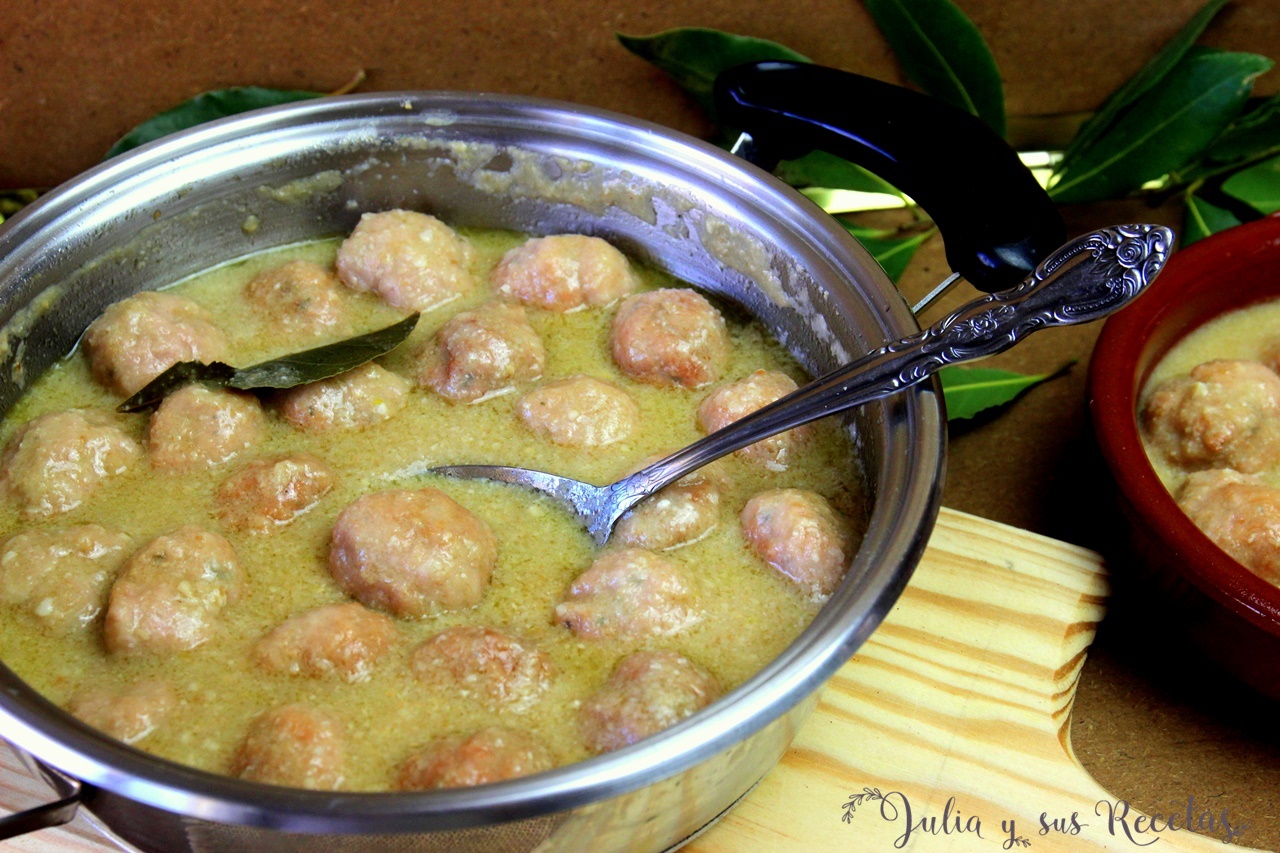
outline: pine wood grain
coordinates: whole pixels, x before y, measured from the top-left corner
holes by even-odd
[[[1138,833],[1137,811],[1126,816],[1134,841],[1126,837],[1119,823],[1109,832],[1106,810],[1096,816],[1096,803],[1115,800],[1082,769],[1070,749],[1069,719],[1076,683],[1108,592],[1099,556],[1082,548],[944,509],[920,568],[884,624],[827,685],[818,707],[779,766],[736,809],[685,849],[702,853],[785,850],[934,851],[1132,851],[1158,837],[1160,850],[1203,851],[1222,849],[1222,841],[1183,830]],[[118,850],[80,817],[72,825],[13,842],[15,850],[65,851]],[[0,755],[0,810],[23,808],[44,800],[43,789],[5,749]],[[846,816],[846,802],[867,788],[885,795],[898,813],[896,821],[882,818],[882,801],[867,797]],[[1078,834],[1040,833],[1042,812],[1047,821],[1077,819]],[[903,841],[907,803],[914,823],[934,818],[937,834],[918,827]],[[1004,845],[1010,834],[1000,824],[1010,819],[1030,847]],[[944,833],[942,818],[949,797],[954,801]]]
[[[884,624],[828,684],[816,710],[781,763],[740,806],[686,849],[700,853],[749,850],[968,851],[1133,851],[1159,837],[1158,850],[1196,851],[1221,850],[1223,842],[1184,831],[1141,832],[1136,810],[1127,814],[1132,842],[1118,821],[1110,832],[1107,808],[1095,815],[1098,802],[1115,800],[1082,769],[1071,750],[1069,720],[1076,682],[1103,608],[1108,586],[1099,556],[1085,549],[944,509],[921,566]],[[844,821],[844,804],[868,787],[888,796],[898,818],[882,818],[880,802],[868,796]],[[1078,834],[1041,833],[1041,813],[1048,823],[1077,814]],[[935,818],[937,835],[917,829],[906,836],[904,797],[915,820]],[[942,831],[944,808],[951,797],[961,827],[980,819],[981,831],[958,832],[953,818]],[[1001,821],[1010,821],[1030,846],[1004,845],[1009,836]]]

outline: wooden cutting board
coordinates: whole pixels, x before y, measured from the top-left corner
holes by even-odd
[[[753,851],[1001,851],[1134,851],[1159,839],[1158,850],[1221,851],[1223,827],[1197,836],[1183,828],[1184,814],[1170,831],[1163,815],[1155,826],[1100,787],[1080,766],[1070,747],[1069,720],[1076,682],[1103,611],[1108,586],[1099,556],[1090,551],[954,511],[943,510],[923,560],[899,602],[876,633],[827,685],[817,708],[778,767],[733,811],[684,849],[701,853]],[[81,817],[68,826],[11,841],[6,849],[50,852],[118,850]],[[24,809],[49,797],[6,748],[0,752],[0,810]],[[1197,806],[1191,821],[1204,818]]]

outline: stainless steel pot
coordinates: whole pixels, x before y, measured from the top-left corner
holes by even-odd
[[[159,287],[219,261],[259,250],[351,230],[362,211],[402,207],[428,211],[451,223],[543,233],[574,231],[603,236],[634,256],[748,308],[815,374],[918,328],[901,297],[869,255],[833,220],[769,174],[707,144],[640,121],[565,104],[488,95],[404,93],[321,99],[239,117],[180,134],[104,164],[58,189],[0,230],[0,405],[9,408],[26,383],[72,349],[83,329],[106,305],[140,289]],[[444,850],[665,849],[682,843],[733,805],[776,763],[815,701],[815,691],[869,635],[888,611],[922,553],[938,508],[946,431],[938,388],[932,383],[861,410],[848,421],[874,503],[867,534],[842,585],[804,633],[759,674],[700,714],[633,747],[535,776],[478,788],[424,793],[321,793],[270,787],[205,773],[149,756],[91,730],[33,692],[5,668],[0,671],[0,735],[35,758],[65,794],[79,784],[78,802],[126,840],[144,850],[440,849]]]

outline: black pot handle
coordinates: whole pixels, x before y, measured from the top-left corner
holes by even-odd
[[[737,66],[717,76],[714,98],[721,123],[749,134],[753,143],[746,158],[771,171],[781,159],[795,159],[817,148],[859,164],[910,196],[932,217],[942,233],[949,265],[979,289],[991,293],[1020,283],[1046,255],[1065,242],[1065,227],[1053,202],[1007,144],[981,120],[929,96],[864,76],[815,65],[769,60]]]
[[[61,777],[70,781],[71,789],[62,799],[0,818],[0,840],[9,839],[43,829],[64,825],[74,819],[85,795],[86,791],[82,784],[67,777]]]

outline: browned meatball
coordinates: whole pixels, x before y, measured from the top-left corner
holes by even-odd
[[[411,385],[408,381],[374,363],[368,363],[338,376],[301,386],[284,393],[279,398],[279,411],[285,419],[308,432],[321,433],[334,429],[351,429],[368,427],[391,418],[405,405]]]
[[[709,533],[719,523],[721,483],[718,477],[704,468],[689,474],[642,502],[616,522],[614,537],[622,543],[653,550],[667,550],[696,542]]]
[[[272,672],[316,678],[337,677],[349,682],[366,681],[376,665],[390,651],[398,636],[394,621],[384,614],[372,611],[354,601],[319,607],[289,618],[261,639],[254,647],[254,657],[259,665]]]
[[[609,383],[587,376],[573,376],[548,383],[523,395],[517,403],[516,412],[521,421],[533,431],[559,445],[578,447],[591,447],[612,444],[629,437],[638,424],[640,416],[639,407],[627,392]]]
[[[152,463],[158,469],[177,472],[188,472],[222,464],[238,456],[261,439],[265,426],[265,418],[260,404],[252,395],[220,389],[210,389],[200,385],[188,385],[166,397],[151,417],[148,433],[148,444]]]
[[[611,334],[613,360],[623,372],[635,379],[652,384],[696,388],[710,384],[719,378],[728,360],[730,341],[725,321],[717,310],[700,294],[688,289],[662,289],[629,297],[623,301],[613,322]]]
[[[469,270],[470,246],[451,229],[431,215],[402,210],[393,210],[379,213],[364,213],[352,234],[341,244],[336,261],[337,274],[345,284],[358,291],[373,291],[395,307],[425,312],[473,291],[477,284]]]
[[[680,566],[654,553],[636,548],[626,548],[604,553],[595,559],[590,568],[573,582],[564,601],[555,607],[555,618],[579,636],[591,639],[635,639],[676,634],[701,621],[701,614],[693,606],[693,591]]]
[[[1233,557],[1268,582],[1280,586],[1280,490],[1267,485],[1255,477],[1227,469],[1217,469],[1190,474],[1178,495],[1178,503],[1194,523],[1211,539]]]
[[[302,704],[291,704],[267,711],[254,720],[233,759],[231,773],[239,778],[268,784],[318,790],[337,790],[342,787],[345,776],[345,736],[340,722],[330,715]]]
[[[223,359],[227,350],[225,334],[213,324],[209,313],[196,303],[176,295],[148,291],[137,294],[111,305],[87,329],[83,342],[94,376],[107,387],[125,396],[131,395],[174,364],[183,361],[210,362]]]
[[[8,496],[17,500],[27,517],[46,517],[71,511],[86,502],[106,479],[125,473],[143,454],[140,445],[124,433],[108,414],[88,410],[72,410],[42,415],[25,424],[9,441],[0,457],[0,486]]]
[[[232,546],[222,536],[188,525],[154,539],[128,559],[111,589],[104,628],[104,639],[108,650],[114,653],[150,652],[163,654],[195,648],[210,639],[214,632],[217,618],[224,608],[240,596],[243,584],[242,572]]]
[[[741,512],[743,531],[749,546],[754,553],[793,582],[803,592],[816,600],[823,600],[836,589],[853,556],[853,538],[848,521],[834,511],[824,497],[814,492],[797,489],[781,489],[763,492],[749,500]]]
[[[440,609],[468,608],[480,601],[496,563],[497,541],[487,524],[439,490],[427,488],[419,490],[389,490],[368,494],[356,500],[339,515],[332,532],[329,567],[342,590],[365,603],[400,616],[421,617]]]
[[[789,376],[779,372],[759,370],[746,378],[720,387],[703,400],[697,411],[698,426],[706,433],[715,432],[759,409],[797,390],[798,386]],[[735,452],[740,457],[776,472],[786,470],[812,432],[812,427],[803,426],[766,438]]]
[[[639,283],[624,255],[603,239],[580,235],[556,235],[531,239],[522,245],[507,252],[491,274],[491,281],[500,293],[530,305],[556,311],[566,311],[585,306],[598,307],[608,305],[637,290]]]
[[[483,728],[471,735],[439,738],[408,758],[401,767],[396,782],[396,787],[401,790],[421,790],[482,785],[520,777],[550,769],[554,763],[546,747],[528,733],[507,727],[492,726]]]
[[[474,695],[491,707],[520,713],[526,711],[550,685],[555,669],[549,656],[538,648],[507,633],[486,627],[459,626],[447,629],[427,639],[415,651],[412,658],[412,668],[419,679],[432,686],[443,686],[467,695]]]
[[[317,457],[304,451],[288,455],[255,460],[222,483],[215,493],[215,508],[222,523],[232,529],[257,534],[267,533],[286,525],[314,507],[333,487],[334,475],[327,465]]]
[[[1216,360],[1197,365],[1188,375],[1171,378],[1157,387],[1147,400],[1142,413],[1142,420],[1151,442],[1177,464],[1193,468],[1226,466],[1250,473],[1259,471],[1280,461],[1280,377],[1260,363],[1241,360]]]
[[[129,553],[131,541],[126,534],[110,531],[98,525],[84,525],[59,531],[30,530],[18,534],[7,541],[0,552],[0,602],[23,605],[54,634],[63,635],[89,626],[104,609],[111,584]]]
[[[522,307],[500,302],[490,302],[472,311],[461,312],[450,319],[420,353],[419,383],[456,402],[475,402],[513,389],[515,384],[539,378],[545,366],[545,350],[540,337],[530,324]]]
[[[296,260],[260,272],[246,285],[244,293],[249,302],[260,308],[274,325],[285,332],[316,336],[331,330],[341,322],[349,309],[349,293],[331,271],[315,262]]]
[[[104,688],[81,690],[74,695],[67,706],[68,711],[83,722],[125,743],[134,744],[151,734],[172,711],[177,702],[174,690],[167,682],[156,680],[138,682],[124,689]]]
[[[585,741],[590,748],[598,752],[612,751],[634,743],[672,726],[713,702],[722,691],[715,678],[687,658],[673,651],[660,650],[636,652],[622,659],[607,682],[583,703],[580,709],[580,720]]]

